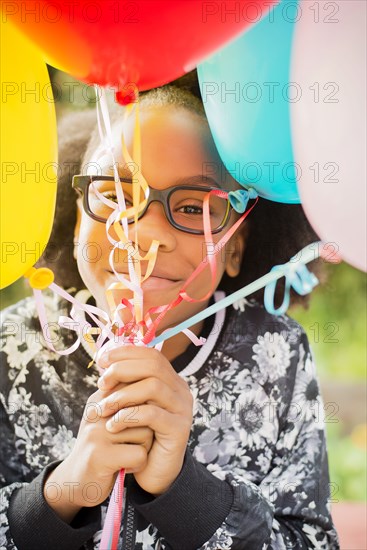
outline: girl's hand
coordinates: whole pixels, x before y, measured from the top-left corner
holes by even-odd
[[[134,473],[135,479],[143,489],[152,494],[157,495],[165,492],[177,477],[181,470],[192,424],[193,399],[187,384],[175,371],[172,366],[162,353],[154,349],[134,346],[125,346],[113,350],[102,356],[98,366],[107,369],[98,382],[99,390],[108,391],[109,395],[100,403],[102,416],[107,419],[106,429],[112,435],[119,436],[130,431],[133,427],[148,428],[154,431],[153,444],[149,451],[145,465]]]
[[[44,495],[47,502],[64,521],[70,522],[80,508],[96,506],[104,501],[110,494],[119,471],[123,468],[131,472],[145,468],[147,461],[147,454],[152,446],[153,438],[153,431],[147,426],[140,427],[136,424],[131,424],[129,429],[110,431],[105,428],[108,418],[102,416],[101,402],[108,396],[109,392],[98,390],[90,396],[85,407],[76,442],[70,454],[51,473],[45,482]]]

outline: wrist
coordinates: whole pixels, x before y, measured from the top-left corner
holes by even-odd
[[[160,469],[156,470],[152,468],[149,470],[147,469],[133,474],[136,481],[141,488],[142,489],[154,497],[158,497],[168,492],[179,476],[183,466],[185,455],[184,453],[180,458],[175,457],[175,460],[166,461],[164,470]]]
[[[63,463],[60,463],[54,470],[50,472],[44,483],[43,490],[43,496],[49,507],[65,522],[70,524],[76,515],[84,505],[84,503],[79,501],[78,494],[76,494],[76,489],[78,489],[78,483],[73,483],[64,472]]]

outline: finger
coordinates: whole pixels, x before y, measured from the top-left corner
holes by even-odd
[[[111,350],[107,350],[106,352],[102,354],[98,361],[98,366],[105,369],[112,363],[122,360],[127,359],[145,359],[155,355],[156,353],[161,354],[153,348],[149,348],[140,346],[129,345],[125,345]]]
[[[167,437],[173,440],[172,436],[179,440],[187,436],[190,431],[193,417],[174,414],[154,405],[141,405],[136,407],[123,409],[117,412],[106,424],[106,428],[110,433],[114,433],[125,430],[135,424],[135,427],[148,427],[155,432],[155,437]]]
[[[106,397],[106,391],[104,390],[98,389],[89,396],[86,404],[93,403],[98,403],[101,401]]]
[[[120,382],[115,386],[113,388],[99,389],[90,396],[88,400],[90,402],[100,403],[112,393],[123,389],[128,384]]]
[[[102,413],[101,403],[108,397],[112,390],[103,391],[99,389],[90,395],[84,408],[83,413],[82,420],[85,422],[94,423],[98,421],[103,416]],[[123,389],[127,384],[120,384],[117,389]]]
[[[129,384],[153,376],[163,381],[173,388],[176,386],[183,386],[185,383],[174,370],[169,362],[157,356],[148,358],[144,360],[132,358],[121,360],[110,365],[105,371],[103,375],[98,381],[98,387],[103,390],[111,389],[119,383]]]
[[[131,469],[135,471],[139,471],[145,467],[147,462],[147,450],[143,445],[127,444],[120,444],[111,446],[105,458],[105,466],[114,472],[118,471],[123,468],[126,469]]]
[[[98,389],[90,395],[86,403],[86,408],[87,406],[88,405],[95,404],[99,403],[104,399],[111,393],[110,389]],[[114,388],[116,392],[116,389],[122,389],[127,385],[123,383],[120,383],[118,388]]]
[[[112,392],[104,399],[100,403],[102,416],[110,416],[114,414],[119,410],[128,406],[133,406],[146,403],[153,404],[170,411],[174,413],[178,413],[185,409],[181,393],[173,390],[162,381],[154,377],[150,377],[143,380],[127,385]]]
[[[120,445],[123,444],[143,445],[148,453],[153,443],[154,432],[150,428],[146,427],[142,427],[140,428],[131,428],[115,433],[109,435],[109,438],[112,443]]]

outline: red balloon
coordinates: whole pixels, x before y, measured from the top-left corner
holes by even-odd
[[[194,0],[141,0],[129,1],[101,0],[97,1],[42,0],[35,2],[22,1],[2,2],[3,20],[10,16],[17,26],[44,50],[48,62],[80,79],[105,86],[112,86],[120,89],[128,83],[134,83],[141,90],[153,88],[171,81],[192,69],[207,56],[266,15],[270,8],[278,0],[245,0],[233,2]]]

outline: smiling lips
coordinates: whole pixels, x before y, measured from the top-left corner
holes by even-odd
[[[171,286],[178,285],[176,284],[180,281],[155,276],[151,275],[146,280],[141,283],[141,287],[144,289],[156,289],[165,288],[165,289]]]
[[[156,289],[165,288],[176,285],[182,280],[175,279],[170,277],[170,275],[159,272],[154,271],[146,280],[141,283],[141,287],[144,289]],[[124,272],[116,272],[124,277],[128,277],[128,274]],[[108,272],[113,275],[112,271]]]

